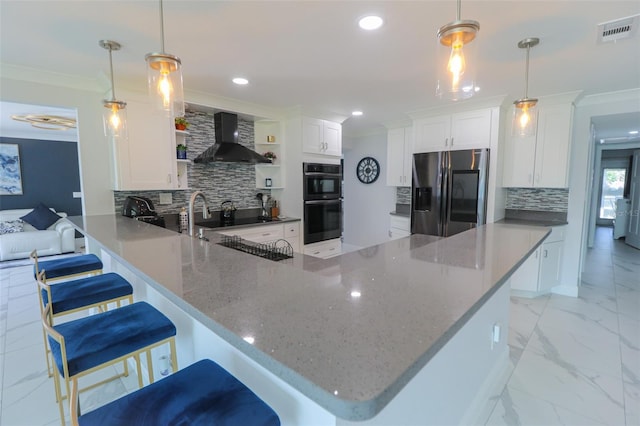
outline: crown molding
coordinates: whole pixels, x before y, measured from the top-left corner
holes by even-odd
[[[3,79],[9,79],[42,84],[52,86],[56,86],[98,92],[103,92],[98,78],[88,78],[75,75],[71,75],[59,73],[11,64],[4,63],[0,63],[0,74]]]

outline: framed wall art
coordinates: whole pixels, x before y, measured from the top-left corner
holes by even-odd
[[[22,187],[21,168],[19,152],[19,145],[15,144],[0,144],[0,195],[22,195],[23,193]]]

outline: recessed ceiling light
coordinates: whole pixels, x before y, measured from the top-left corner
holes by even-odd
[[[635,130],[627,132],[631,135],[636,135],[640,132],[638,130]]]
[[[383,24],[383,20],[381,17],[373,15],[363,17],[359,21],[359,25],[361,29],[368,30],[374,30],[380,28]]]
[[[363,112],[358,110],[352,112],[352,116],[362,116],[363,114]]]
[[[238,85],[245,85],[249,83],[249,81],[245,78],[237,77],[232,79],[233,83],[237,84]]]

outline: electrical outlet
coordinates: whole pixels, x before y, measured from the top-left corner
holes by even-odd
[[[499,323],[495,323],[492,328],[491,343],[491,349],[493,349],[495,345],[499,343],[501,338],[501,326]]]
[[[172,204],[172,194],[170,193],[160,193],[159,196],[159,204],[163,204],[167,205],[168,204]]]

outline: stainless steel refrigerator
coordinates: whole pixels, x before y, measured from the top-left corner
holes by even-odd
[[[475,227],[486,222],[486,202],[489,155],[489,149],[468,150],[413,154],[412,204],[411,225],[412,233],[442,236],[450,236]]]

